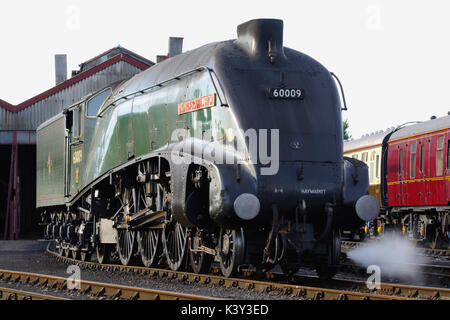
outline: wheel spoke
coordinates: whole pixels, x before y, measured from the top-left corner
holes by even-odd
[[[187,241],[185,228],[181,226],[178,222],[173,222],[166,225],[163,233],[164,237],[164,248],[169,265],[170,269],[176,270],[180,269],[182,265],[186,255]]]
[[[124,229],[120,229],[122,230],[118,230],[118,237],[117,242],[120,260],[121,260],[122,264],[126,265],[130,264],[135,251],[136,246],[135,241],[135,236],[134,232]],[[122,206],[120,210],[124,218],[128,215],[132,215],[136,206],[136,188],[125,188],[123,191],[122,196],[119,198]]]

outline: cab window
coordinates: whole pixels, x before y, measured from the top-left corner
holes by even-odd
[[[81,121],[80,116],[81,115],[80,111],[80,107],[76,107],[78,108],[73,109],[72,114],[72,137],[75,138],[80,136]]]
[[[91,117],[95,117],[98,113],[106,99],[108,98],[111,93],[111,89],[107,87],[107,89],[101,92],[89,100],[87,106],[87,116]]]

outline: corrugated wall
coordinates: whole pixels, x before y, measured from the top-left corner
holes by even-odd
[[[60,112],[66,107],[74,103],[90,93],[96,91],[113,83],[130,77],[142,71],[140,69],[124,61],[121,61],[106,68],[91,76],[47,98],[42,100],[31,106],[17,113],[13,113],[3,108],[0,108],[0,130],[36,130],[39,125]]]

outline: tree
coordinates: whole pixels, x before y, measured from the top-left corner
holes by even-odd
[[[347,119],[346,118],[343,122],[343,135],[344,141],[347,141],[352,138],[351,133],[350,135],[348,128],[349,130],[349,124]]]

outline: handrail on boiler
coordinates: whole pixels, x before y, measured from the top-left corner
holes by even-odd
[[[97,116],[101,117],[105,110],[109,109],[110,106],[113,106],[121,100],[128,100],[132,95],[134,99],[134,97],[138,95],[147,93],[155,88],[159,89],[165,85],[174,81],[180,80],[195,73],[204,71],[208,71],[215,90],[220,101],[221,106],[228,106],[226,99],[220,94],[215,81],[211,73],[214,72],[212,69],[205,66],[201,66],[194,69],[183,73],[179,75],[151,86],[135,92],[126,95],[119,98],[115,100],[103,109]],[[223,95],[224,91],[220,83],[217,78],[218,85],[220,86],[220,90]]]
[[[347,108],[344,92],[343,88],[339,79],[333,72],[330,72],[331,75],[336,79],[338,83],[340,88],[343,101],[344,105],[344,108],[341,108],[341,110],[345,111],[349,110]]]

